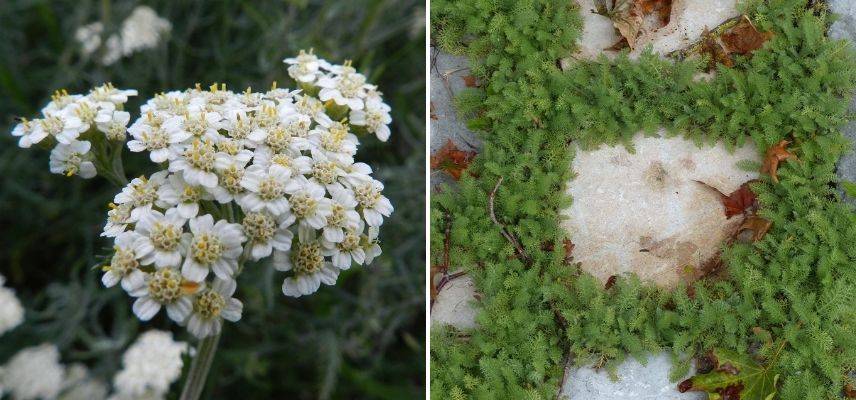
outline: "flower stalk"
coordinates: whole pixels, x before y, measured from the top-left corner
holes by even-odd
[[[207,377],[219,344],[220,332],[200,340],[197,352],[192,362],[191,366],[184,384],[180,399],[183,400],[195,400],[199,399],[205,387]]]

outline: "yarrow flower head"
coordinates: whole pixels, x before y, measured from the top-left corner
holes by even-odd
[[[377,230],[394,209],[382,192],[383,184],[372,177],[372,168],[355,160],[361,137],[373,135],[384,141],[389,138],[390,110],[375,87],[348,62],[336,66],[309,52],[284,60],[299,89],[272,88],[265,92],[232,92],[223,83],[158,94],[141,105],[138,119],[133,119],[123,106],[136,91],[120,90],[108,84],[81,96],[59,91],[43,111],[44,118],[22,121],[13,131],[22,147],[44,143],[55,147],[50,164],[53,172],[86,177],[103,174],[123,187],[111,202],[102,236],[114,238],[113,253],[103,267],[102,283],[107,287],[120,286],[134,299],[133,312],[142,320],[152,319],[163,307],[170,318],[200,338],[219,333],[224,320],[232,322],[241,319],[238,278],[246,263],[273,257],[273,268],[287,273],[281,289],[286,296],[305,296],[336,282],[339,272],[355,265],[368,264],[381,252],[377,242]],[[127,181],[113,156],[125,139],[131,152],[146,152],[159,171]]]
[[[0,274],[0,336],[18,326],[23,322],[24,314],[24,310],[14,291],[8,287],[4,287],[5,281],[5,277]]]
[[[125,399],[156,398],[163,398],[168,393],[170,385],[180,377],[183,364],[182,355],[190,349],[186,343],[174,341],[171,332],[155,330],[150,330],[139,336],[135,343],[128,348],[122,357],[122,369],[114,376],[114,388],[116,392],[112,398]]]
[[[119,90],[108,83],[92,89],[87,95],[70,95],[64,90],[55,91],[51,101],[42,110],[41,118],[31,119],[23,119],[13,128],[12,135],[19,138],[19,147],[28,148],[36,144],[51,148],[50,167],[51,172],[70,176],[77,175],[89,180],[96,175],[96,161],[107,161],[99,159],[107,148],[116,147],[108,141],[124,141],[130,114],[121,110],[129,97],[137,94],[136,90]]]
[[[147,6],[138,6],[132,12],[122,23],[120,31],[103,39],[104,26],[100,21],[81,26],[75,31],[75,39],[80,43],[82,53],[86,56],[92,55],[100,48],[104,48],[103,54],[96,60],[103,65],[111,65],[121,58],[142,50],[154,48],[161,42],[162,38],[170,32],[172,27],[169,21],[158,16],[154,10]]]
[[[4,392],[10,393],[12,398],[20,400],[53,399],[60,394],[65,376],[65,369],[59,362],[60,355],[58,349],[53,344],[44,344],[35,347],[25,348],[14,355],[0,371],[0,395]]]

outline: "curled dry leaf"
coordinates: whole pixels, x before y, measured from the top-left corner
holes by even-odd
[[[477,153],[473,151],[465,151],[458,149],[456,145],[449,139],[445,145],[430,157],[431,169],[445,172],[452,176],[454,180],[459,180],[464,170],[468,168],[470,162]]]
[[[738,232],[741,232],[745,230],[751,230],[753,233],[752,240],[757,242],[768,232],[772,225],[772,222],[763,218],[755,216],[751,216],[746,218],[742,225],[738,228]]]
[[[748,17],[744,15],[738,23],[721,34],[721,40],[729,52],[745,55],[750,53],[762,47],[764,43],[774,36],[772,32],[759,32]]]
[[[631,49],[636,47],[638,37],[644,32],[656,30],[668,24],[671,15],[672,5],[672,0],[614,0],[611,9],[607,13],[613,21],[613,24],[623,38],[626,39],[627,44]],[[622,46],[621,42],[617,42],[615,46]]]
[[[747,55],[759,49],[773,36],[773,32],[760,32],[746,15],[742,15],[737,23],[724,29],[718,34],[705,31],[700,42],[694,51],[699,54],[709,56],[708,71],[713,71],[718,63],[728,67],[733,67],[734,63],[731,54]]]
[[[787,150],[787,146],[791,142],[787,140],[782,140],[777,144],[769,148],[766,153],[761,170],[761,173],[765,173],[770,175],[774,183],[778,183],[777,169],[780,162],[787,159],[798,159],[795,155]]]
[[[742,184],[738,189],[727,195],[723,193],[716,188],[701,181],[694,181],[713,191],[719,195],[724,208],[725,215],[729,220],[732,216],[750,213],[757,207],[755,193],[751,191],[750,184],[756,180],[750,180]]]

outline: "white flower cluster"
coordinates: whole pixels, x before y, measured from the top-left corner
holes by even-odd
[[[158,16],[154,10],[147,6],[138,6],[132,11],[131,15],[122,22],[120,31],[109,36],[106,40],[102,40],[104,25],[100,22],[95,22],[79,27],[75,33],[75,39],[80,43],[83,54],[89,56],[101,48],[103,43],[104,53],[100,55],[99,62],[104,65],[111,65],[123,57],[131,55],[135,52],[156,47],[163,37],[170,32],[172,27],[169,21]]]
[[[12,135],[19,138],[18,145],[22,148],[28,148],[36,144],[52,149],[50,157],[50,171],[57,174],[78,175],[84,178],[93,178],[96,174],[96,163],[107,162],[98,158],[105,156],[104,151],[110,142],[121,144],[126,138],[127,125],[130,120],[130,114],[123,110],[123,106],[128,100],[129,96],[137,96],[137,90],[120,90],[108,84],[92,89],[87,95],[69,94],[64,90],[55,92],[51,101],[42,109],[40,118],[31,120],[23,119],[13,128]]]
[[[5,281],[5,277],[0,274],[0,336],[18,326],[23,322],[24,314],[24,310],[19,300],[12,289],[4,287]]]
[[[14,400],[54,399],[63,400],[161,400],[166,398],[170,385],[180,377],[183,365],[182,356],[190,350],[186,343],[174,341],[171,332],[152,330],[140,335],[135,342],[127,349],[122,358],[122,369],[114,377],[113,394],[108,398],[108,385],[98,379],[91,376],[88,369],[83,364],[73,364],[67,367],[60,363],[60,353],[54,344],[44,344],[19,350],[0,370],[0,398],[7,394]]]
[[[358,72],[352,67],[350,62],[346,62],[342,65],[333,65],[317,57],[311,52],[300,51],[297,57],[287,58],[283,61],[289,65],[288,73],[308,93],[316,94],[322,102],[330,102],[339,107],[346,107],[351,124],[357,126],[362,130],[375,135],[383,142],[387,141],[390,135],[389,125],[391,122],[390,107],[384,103],[376,86],[366,83],[366,77]]]
[[[122,370],[117,373],[114,378],[114,394],[108,399],[113,400],[136,399],[164,399],[169,390],[170,385],[180,377],[183,364],[182,355],[188,351],[188,344],[174,341],[171,332],[152,330],[141,334],[134,344],[127,349],[122,358]]]
[[[44,344],[39,346],[22,349],[0,369],[0,398],[7,392],[16,400],[55,399],[62,389],[66,374],[65,367],[59,363],[59,352],[55,346],[50,344]]]
[[[23,148],[37,143],[56,144],[51,156],[51,171],[88,178],[100,174],[114,182],[126,182],[118,156],[127,132],[131,137],[126,146],[133,152],[144,152],[163,169],[147,177],[134,178],[115,197],[102,236],[114,238],[114,255],[104,270],[103,283],[109,287],[119,284],[136,300],[132,309],[141,320],[150,320],[164,307],[169,317],[200,338],[220,332],[223,319],[235,321],[241,318],[242,303],[234,297],[237,276],[247,260],[257,261],[272,255],[275,269],[291,272],[282,285],[283,294],[296,297],[316,292],[321,284],[334,285],[341,270],[371,262],[381,251],[377,243],[378,229],[394,209],[368,165],[354,160],[359,142],[357,135],[374,135],[383,141],[389,139],[390,110],[375,87],[349,65],[333,65],[301,50],[297,57],[286,59],[289,73],[301,87],[293,92],[275,87],[263,94],[247,90],[238,94],[215,84],[208,89],[196,88],[159,94],[142,105],[139,118],[126,128],[131,116],[121,107],[136,91],[103,86],[84,96],[59,92],[42,111],[44,118],[22,122],[12,131]]]

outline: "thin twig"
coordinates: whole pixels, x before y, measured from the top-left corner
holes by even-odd
[[[501,234],[515,247],[515,251],[519,257],[527,263],[531,263],[531,260],[518,240],[508,232],[504,225],[499,222],[495,214],[494,205],[495,197],[498,189],[503,180],[503,176],[500,176],[494,188],[490,194],[488,200],[489,213],[492,220],[500,229]]]

